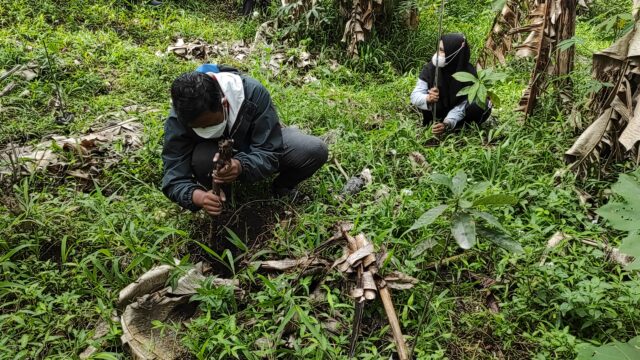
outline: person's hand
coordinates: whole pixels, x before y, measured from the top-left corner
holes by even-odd
[[[431,104],[436,103],[439,101],[439,89],[436,87],[429,89],[427,96],[427,103]]]
[[[240,161],[236,159],[231,159],[230,163],[226,165],[215,173],[214,180],[217,183],[230,183],[236,180],[242,171],[242,167]],[[214,158],[214,162],[216,162],[219,155],[217,153]]]
[[[210,191],[207,192],[203,190],[198,189],[194,191],[192,197],[193,203],[197,206],[204,209],[209,215],[213,216],[217,216],[221,214],[223,206],[223,202],[226,202],[226,197],[223,191],[220,189],[220,196],[217,195]]]
[[[437,123],[433,125],[432,129],[432,133],[435,135],[440,135],[444,133],[447,129],[447,126],[443,123]]]

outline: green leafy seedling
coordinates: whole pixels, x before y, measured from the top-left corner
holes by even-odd
[[[471,84],[460,90],[457,95],[462,96],[467,95],[469,103],[475,103],[484,109],[487,109],[487,99],[490,99],[493,104],[497,107],[499,107],[501,102],[498,96],[492,89],[495,84],[506,79],[507,75],[503,73],[497,72],[490,69],[480,69],[477,76],[467,72],[458,72],[452,75],[458,81]]]
[[[419,217],[405,234],[412,231],[424,228],[432,224],[446,213],[451,234],[461,248],[470,250],[477,242],[477,237],[480,236],[509,251],[516,252],[522,252],[522,248],[519,243],[511,239],[497,218],[483,209],[487,207],[517,204],[517,198],[504,194],[495,194],[484,196],[479,196],[489,187],[489,183],[480,183],[469,186],[467,174],[461,170],[453,177],[441,174],[432,174],[431,178],[434,183],[447,186],[451,192],[446,204],[440,204],[426,211]]]

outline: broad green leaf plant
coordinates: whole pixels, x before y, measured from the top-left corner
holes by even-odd
[[[596,212],[610,224],[615,229],[628,232],[627,236],[623,239],[619,249],[621,252],[634,257],[636,259],[626,267],[629,270],[636,270],[640,269],[640,168],[631,174],[621,174],[617,182],[612,187],[612,191],[620,197],[620,200],[613,200],[598,209]]]
[[[502,225],[494,215],[487,211],[488,207],[506,205],[514,205],[518,199],[510,195],[501,194],[483,195],[490,185],[487,181],[471,185],[465,172],[461,170],[453,177],[441,174],[432,174],[431,179],[434,183],[446,186],[450,191],[446,204],[440,204],[428,210],[419,217],[406,233],[427,227],[446,214],[452,236],[460,247],[465,250],[473,247],[477,242],[478,237],[486,239],[498,246],[513,252],[522,252],[522,248],[519,243],[511,239]]]
[[[615,340],[611,343],[603,345],[598,347],[593,345],[585,345],[580,348],[579,347],[577,360],[599,360],[636,359],[640,359],[640,335],[624,343]]]
[[[467,95],[469,103],[475,103],[484,109],[487,107],[488,99],[498,108],[500,105],[500,100],[496,93],[492,89],[495,84],[506,79],[507,75],[503,73],[493,71],[492,69],[479,69],[477,77],[470,73],[466,72],[458,72],[452,75],[458,81],[471,84],[460,90],[457,95],[460,96]]]

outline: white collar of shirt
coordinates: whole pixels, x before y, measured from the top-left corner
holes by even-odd
[[[229,107],[228,122],[227,126],[229,130],[232,128],[237,118],[241,106],[245,99],[243,83],[241,78],[239,75],[227,72],[221,72],[219,73],[213,73],[220,86],[223,93],[227,100]]]

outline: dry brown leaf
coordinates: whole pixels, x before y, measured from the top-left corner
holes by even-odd
[[[368,256],[373,254],[374,250],[374,248],[372,244],[368,244],[364,247],[359,249],[351,254],[347,259],[347,263],[348,263],[352,266],[358,262],[358,261],[363,259]]]
[[[294,270],[298,268],[303,268],[315,266],[327,266],[328,264],[326,260],[315,257],[313,259],[306,256],[298,259],[268,260],[270,261],[258,261],[253,263],[256,267],[261,268],[266,270],[285,271]],[[339,263],[334,263],[333,267],[339,265]]]
[[[70,171],[82,171],[92,173],[99,167],[103,168],[118,162],[121,155],[112,151],[112,143],[121,142],[126,150],[135,150],[142,146],[141,136],[143,125],[131,119],[86,135],[76,137],[52,136],[51,140],[47,140],[35,145],[21,146],[10,144],[0,151],[0,174],[18,174],[22,176],[32,174],[37,171],[48,170],[52,172],[57,172],[64,168]],[[54,143],[58,147],[71,151],[80,157],[81,161],[70,163],[56,152],[53,151]]]
[[[481,67],[488,67],[497,63],[505,64],[507,55],[513,53],[520,57],[534,57],[536,61],[530,77],[530,82],[521,99],[519,109],[527,114],[532,112],[538,95],[546,86],[546,74],[552,74],[559,76],[566,75],[573,69],[574,48],[563,51],[553,51],[559,43],[572,37],[575,31],[575,3],[558,0],[543,1],[535,0],[508,0],[501,11],[496,17],[478,62]]]
[[[140,296],[154,292],[164,287],[171,271],[172,267],[169,265],[161,265],[151,269],[142,275],[135,281],[127,286],[119,292],[118,307],[126,305]]]
[[[34,70],[30,69],[26,69],[22,71],[21,74],[26,81],[31,81],[37,77],[38,75]]]
[[[592,96],[590,106],[593,113],[597,114],[594,121],[578,138],[573,145],[565,154],[565,160],[584,177],[588,174],[588,170],[592,165],[609,164],[629,158],[638,160],[638,142],[640,142],[640,111],[639,107],[640,99],[640,86],[637,75],[640,71],[640,66],[635,59],[640,55],[640,33],[635,26],[633,30],[623,36],[610,47],[594,55],[592,73],[595,80],[601,82],[615,84],[611,87],[605,87]],[[606,154],[606,158],[601,157]]]
[[[500,309],[498,302],[495,296],[490,292],[489,291],[486,297],[486,305],[489,310],[494,313],[499,313]]]
[[[172,267],[168,265],[159,266],[142,275],[137,281],[129,285],[120,292],[118,306],[126,305],[120,321],[123,333],[121,339],[124,345],[128,347],[135,359],[150,360],[171,360],[183,358],[189,353],[181,344],[177,335],[172,328],[159,330],[152,323],[158,321],[166,323],[182,323],[194,315],[195,306],[186,306],[205,278],[206,265],[199,263],[179,279],[175,288],[164,286]],[[233,280],[213,278],[212,282],[216,286],[235,286],[237,296],[242,296],[242,290],[237,288],[238,284],[237,280]]]
[[[364,289],[362,288],[355,288],[351,290],[350,295],[352,298],[356,299],[360,298],[364,296]]]
[[[420,152],[414,151],[416,152],[412,152],[409,156],[411,163],[417,166],[428,166],[428,164],[425,157]]]
[[[401,290],[407,290],[412,288],[419,283],[419,280],[400,272],[394,271],[385,277],[384,280],[387,286],[392,289]]]
[[[553,248],[557,246],[563,241],[567,239],[570,239],[570,236],[566,235],[563,231],[559,231],[555,233],[554,234],[554,235],[549,238],[547,242],[547,249],[549,249]]]

